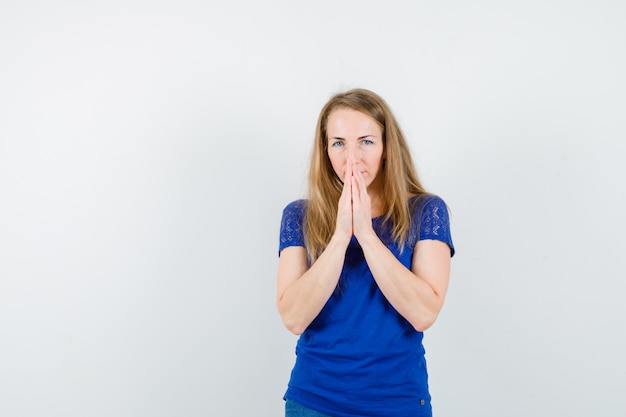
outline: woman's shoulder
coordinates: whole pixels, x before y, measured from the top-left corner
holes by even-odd
[[[307,208],[308,200],[306,199],[299,199],[292,201],[285,206],[284,211],[303,211]]]
[[[436,212],[444,209],[447,213],[447,205],[442,198],[435,194],[428,193],[424,193],[424,194],[412,196],[409,201],[410,207],[413,209],[414,213],[425,212]]]
[[[299,199],[291,202],[287,204],[283,210],[283,217],[290,217],[303,218],[306,211],[306,208],[308,203],[308,199]]]
[[[419,229],[414,231],[421,235],[434,233],[436,234],[441,231],[447,234],[449,231],[449,214],[448,207],[444,200],[437,195],[428,193],[411,197],[410,203],[413,225]]]
[[[433,194],[426,194],[421,196],[415,196],[412,198],[414,218],[414,224],[417,230],[414,230],[415,237],[419,236],[418,240],[429,239],[441,240],[449,245],[451,250],[451,257],[455,252],[450,231],[450,222],[448,206],[442,198]]]
[[[290,202],[284,209],[281,222],[280,233],[279,253],[284,248],[288,246],[304,246],[304,237],[303,228],[304,216],[307,203],[307,200],[301,199]]]

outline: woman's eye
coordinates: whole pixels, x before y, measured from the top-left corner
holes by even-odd
[[[370,140],[366,139],[361,142],[366,145],[370,145],[374,143]]]
[[[338,147],[343,146],[343,142],[339,141],[336,141],[331,144],[332,147]]]

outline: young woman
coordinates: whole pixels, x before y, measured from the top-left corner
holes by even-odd
[[[432,415],[422,339],[424,331],[433,324],[443,305],[450,275],[450,258],[455,253],[450,233],[447,207],[442,199],[425,191],[417,176],[407,143],[395,118],[384,100],[369,90],[355,89],[333,96],[323,108],[318,119],[310,167],[308,199],[294,201],[285,208],[281,222],[277,282],[277,306],[285,326],[299,337],[296,349],[297,358],[285,396],[287,417],[306,416],[354,417],[358,416],[411,417]]]

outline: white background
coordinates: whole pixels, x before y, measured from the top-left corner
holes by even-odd
[[[448,299],[438,322],[425,335],[435,416],[623,416],[626,405],[624,211],[626,136],[626,5],[620,1],[315,1],[32,1],[2,0],[0,7],[0,416],[280,416],[296,339],[283,328],[274,303],[279,220],[285,204],[304,195],[309,151],[318,111],[331,94],[354,86],[372,89],[387,99],[408,136],[424,184],[450,204],[453,236],[457,247]]]

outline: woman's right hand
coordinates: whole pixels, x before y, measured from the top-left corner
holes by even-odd
[[[349,240],[353,234],[353,221],[352,198],[352,181],[353,169],[352,162],[348,160],[343,183],[343,189],[338,204],[336,227],[335,236],[340,238]]]

